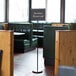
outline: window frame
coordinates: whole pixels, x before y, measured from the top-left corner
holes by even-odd
[[[60,12],[60,23],[65,23],[65,0],[61,0],[60,6],[61,4],[60,9],[61,7]],[[6,8],[5,13],[5,22],[9,22],[9,17],[8,19],[9,15],[9,11],[8,13],[9,9],[9,0],[6,0],[5,5],[5,10]],[[31,4],[32,0],[29,0],[29,13],[28,17],[29,15],[29,20],[27,21],[31,22],[31,17],[30,19],[31,13]],[[64,2],[63,3],[63,1],[64,1]]]

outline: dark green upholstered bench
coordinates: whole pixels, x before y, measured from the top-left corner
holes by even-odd
[[[32,38],[31,45],[31,47],[35,48],[37,45],[37,38]]]
[[[68,25],[68,29],[71,30],[76,30],[76,23],[69,23]]]
[[[32,23],[9,23],[9,30],[13,30],[14,32],[21,33],[26,33],[22,35],[15,35],[14,38],[14,51],[17,52],[24,52],[29,51],[34,48],[36,47],[37,43],[37,38],[33,38],[32,33],[33,35],[32,30]]]
[[[59,27],[53,26],[47,26],[45,27],[44,28],[44,35],[43,46],[43,50],[44,64],[47,65],[54,65],[55,59],[55,30],[67,30],[69,28],[66,26]]]
[[[46,23],[41,22],[43,23],[40,22],[38,23],[33,23],[33,37],[36,38],[38,37],[38,44],[37,42],[38,46],[39,47],[43,47],[43,37],[44,39],[43,32],[44,32],[43,28],[46,26],[50,26],[51,24],[52,23],[48,23],[44,22]]]
[[[15,39],[14,42],[14,49],[15,47],[14,51],[17,52],[24,52],[28,50],[24,50],[30,48],[30,41],[25,39]]]

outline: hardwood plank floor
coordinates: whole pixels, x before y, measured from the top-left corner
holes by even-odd
[[[38,59],[39,58],[38,62],[39,61],[38,65],[39,63],[38,67],[39,65],[38,70],[39,71],[44,71],[42,73],[38,74],[32,73],[32,71],[37,71],[37,49],[36,49],[32,51],[20,54],[16,54],[14,57],[14,76],[55,76],[53,74],[54,70],[53,72],[54,68],[53,66],[46,66],[45,68],[44,64],[43,53],[43,48],[38,48],[38,53],[39,55]]]

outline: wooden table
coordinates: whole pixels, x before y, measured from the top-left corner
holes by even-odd
[[[24,35],[25,33],[18,32],[14,32],[14,35]]]

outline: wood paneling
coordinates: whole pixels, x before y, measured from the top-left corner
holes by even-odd
[[[0,49],[3,50],[2,63],[2,69],[1,67],[2,74],[1,72],[2,75],[0,76],[13,76],[13,41],[14,43],[13,39],[14,41],[13,33],[14,32],[10,31],[1,30],[0,33]]]
[[[62,65],[75,66],[76,66],[76,31],[69,31],[63,32],[64,31],[60,32],[60,38],[59,36],[60,44],[59,45],[60,49],[59,47],[60,51],[59,49],[60,53],[60,64]]]
[[[55,59],[55,65],[54,76],[58,76],[58,70],[59,60],[57,59]]]
[[[4,30],[8,30],[8,23],[3,23],[4,29]]]
[[[57,72],[58,68],[59,65],[70,66],[76,66],[76,31],[74,30],[69,30],[65,31],[56,31],[56,41],[55,54],[55,62],[56,60],[55,65],[55,76],[58,76],[56,75],[58,71]],[[58,62],[59,60],[59,64],[57,64]]]
[[[59,27],[64,25],[66,24],[56,23],[52,23],[52,26],[59,26]]]
[[[56,36],[55,41],[56,39],[55,43],[56,41],[55,46],[55,51],[56,49],[55,54],[55,68],[54,75],[57,76],[58,74],[58,68],[57,70],[59,63],[59,33],[56,32]]]

